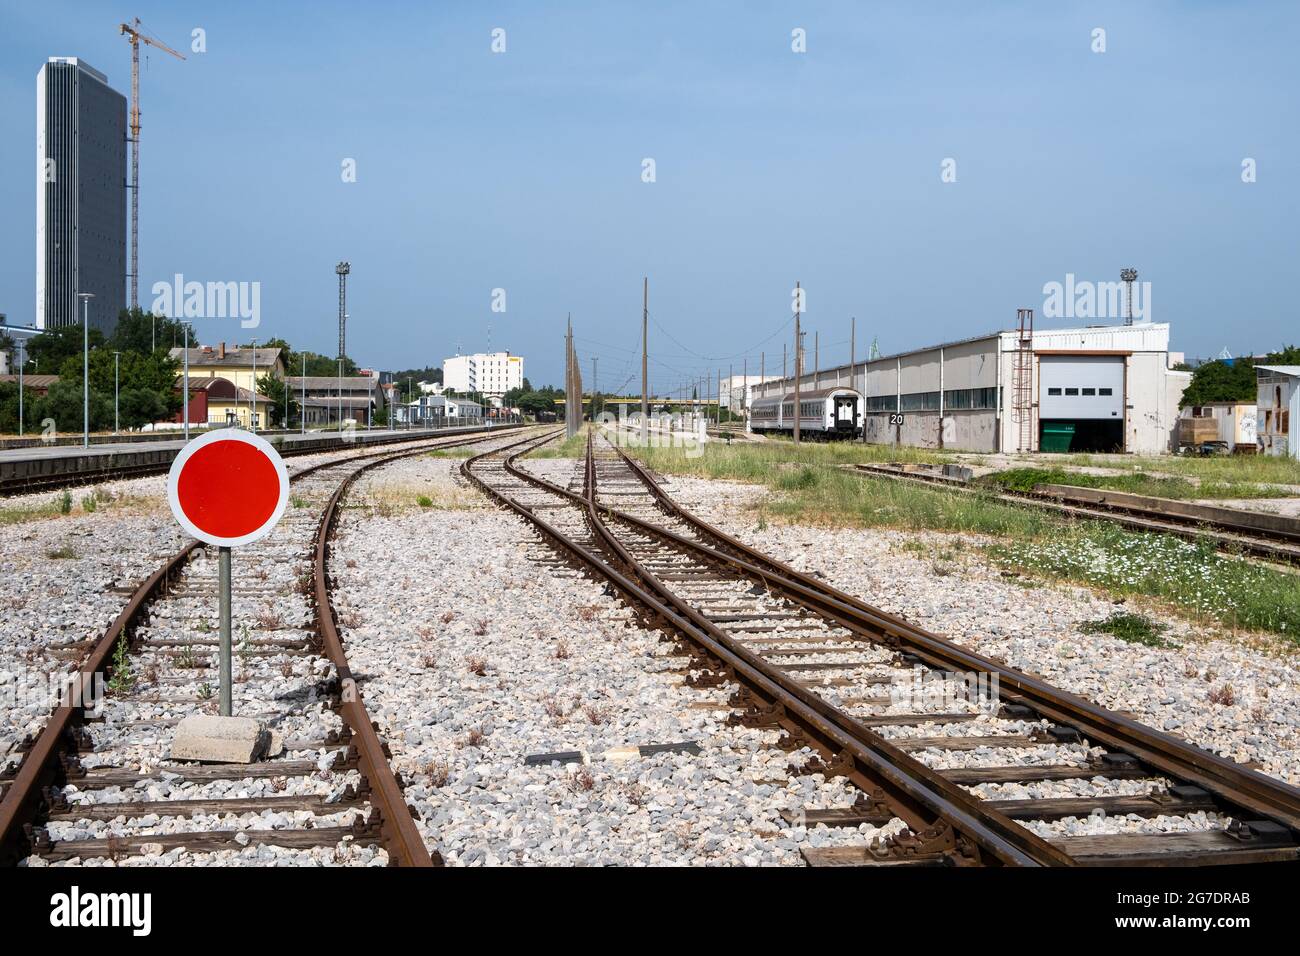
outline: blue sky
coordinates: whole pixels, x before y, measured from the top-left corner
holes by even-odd
[[[650,276],[652,386],[664,392],[766,351],[769,370],[780,361],[796,279],[807,289],[806,330],[821,333],[823,364],[847,359],[849,316],[857,316],[859,355],[875,337],[884,353],[1010,327],[1018,306],[1043,308],[1043,285],[1066,277],[1108,282],[1130,264],[1152,283],[1152,318],[1172,322],[1173,348],[1197,355],[1265,349],[1300,339],[1300,313],[1289,290],[1297,259],[1300,86],[1295,52],[1300,6],[1288,3],[443,3],[439,4],[0,2],[0,311],[25,324],[34,310],[35,75],[48,55],[80,55],[129,92],[129,47],[116,25],[137,14],[154,34],[188,54],[192,29],[205,29],[208,49],[181,62],[154,51],[142,67],[141,301],[157,279],[261,282],[261,335],[332,354],[337,333],[335,261],[351,260],[349,354],[379,369],[436,363],[456,349],[506,348],[523,355],[533,384],[561,381],[564,317],[571,311],[586,375],[597,356],[602,389],[639,381],[641,276]],[[197,319],[204,341],[247,339],[232,320]],[[506,53],[490,52],[492,28],[506,29]],[[806,29],[807,53],[791,52],[793,28]],[[1241,161],[1256,160],[1257,182],[1241,182]],[[343,159],[357,160],[357,182],[341,181]],[[641,182],[643,158],[655,159],[657,182]],[[506,290],[506,313],[492,313],[492,289]],[[956,160],[956,182],[940,181],[944,159]],[[1106,29],[1106,52],[1091,51],[1095,27]]]

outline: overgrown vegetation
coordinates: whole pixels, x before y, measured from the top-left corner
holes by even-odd
[[[1127,642],[1152,647],[1162,648],[1175,646],[1160,636],[1167,627],[1142,615],[1123,611],[1114,613],[1102,620],[1085,622],[1078,627],[1081,632],[1090,634],[1105,633]]]
[[[111,673],[107,686],[109,690],[115,694],[127,693],[134,687],[135,679],[131,668],[126,635],[122,634],[115,646],[112,662]]]
[[[1300,576],[1218,553],[1209,541],[1192,542],[1162,534],[1130,532],[1103,522],[1088,521],[1061,526],[1053,536],[991,545],[987,551],[1000,563],[1024,571],[1092,585],[1120,595],[1139,594],[1165,600],[1182,613],[1197,620],[1210,619],[1230,626],[1274,631],[1295,639],[1300,636]]]
[[[1141,470],[1102,475],[1066,470],[1059,467],[1022,467],[988,474],[976,480],[976,484],[1013,491],[1030,492],[1039,484],[1060,484],[1078,487],[1106,489],[1142,495],[1184,500],[1253,498],[1285,496],[1284,492],[1262,487],[1252,482],[1212,480],[1194,482],[1180,476],[1153,475]]]
[[[971,494],[870,476],[831,466],[845,462],[911,456],[920,460],[937,456],[924,450],[835,445],[798,447],[788,442],[732,446],[711,442],[700,457],[688,457],[684,449],[635,449],[635,454],[655,471],[764,485],[775,493],[752,511],[759,525],[776,518],[792,522],[841,527],[870,527],[986,534],[1002,540],[983,549],[998,564],[1021,572],[1088,585],[1119,595],[1144,595],[1167,602],[1175,611],[1191,618],[1271,631],[1294,637],[1300,634],[1300,576],[1219,553],[1210,542],[1191,542],[1169,536],[1130,532],[1104,522],[1067,519],[996,500],[992,494]],[[1023,469],[1040,473],[1011,479],[1041,481],[1048,470]]]
[[[1300,485],[1300,461],[1286,456],[1261,455],[1187,456],[1163,456],[1156,458],[1135,458],[1131,456],[1075,455],[1063,460],[1066,464],[1107,468],[1120,473],[1139,473],[1154,471],[1195,478],[1204,482],[1289,484]]]

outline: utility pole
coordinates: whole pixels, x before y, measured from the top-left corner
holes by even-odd
[[[250,391],[250,430],[255,433],[257,429],[257,408],[256,404],[258,395],[257,391],[256,368],[256,338],[252,338],[251,342],[252,352],[252,387]]]
[[[16,343],[19,358],[18,379],[19,392],[18,397],[19,408],[18,423],[18,433],[21,438],[24,433],[24,401],[23,392],[24,388],[25,340],[20,338]]]
[[[114,435],[116,436],[119,432],[119,424],[120,418],[119,414],[120,376],[120,351],[114,351],[115,363],[115,414]]]
[[[815,331],[814,336],[814,375],[813,388],[816,389],[820,386],[819,377],[820,368],[819,359],[819,331]]]
[[[742,398],[741,409],[743,430],[748,432],[748,415],[747,411],[749,386],[747,368],[747,355],[743,361],[742,384]]]
[[[728,424],[730,425],[734,415],[734,364],[729,364],[728,375],[728,402],[727,407],[729,420]]]
[[[88,356],[89,352],[88,337],[88,308],[89,300],[95,297],[93,293],[77,293],[83,304],[83,447],[89,447],[89,422],[88,411],[89,407]]]
[[[335,270],[339,280],[339,330],[338,353],[338,428],[341,435],[342,429],[342,385],[343,369],[346,351],[346,280],[350,270],[350,262],[341,260],[336,266]]]
[[[598,357],[592,356],[593,374],[592,403],[591,412],[594,421],[596,414],[596,403],[598,387],[597,369],[598,365]]]
[[[188,322],[184,325],[183,348],[184,364],[183,375],[184,380],[183,395],[183,429],[185,441],[189,440],[190,423],[189,406],[189,396],[190,392],[189,379]]]
[[[301,368],[302,372],[301,387],[300,426],[300,434],[305,435],[306,403],[306,360],[304,351],[301,357]]]
[[[802,372],[801,308],[801,300],[800,285],[797,280],[796,287],[796,295],[794,360],[793,439],[796,444],[801,442],[800,421],[800,380]]]
[[[782,378],[783,382],[788,378],[788,357],[787,353],[788,349],[788,345],[784,343],[783,344]]]
[[[642,374],[641,431],[641,441],[642,447],[648,447],[649,442],[648,431],[648,416],[649,412],[648,393],[648,276],[643,278],[642,364],[641,369]]]

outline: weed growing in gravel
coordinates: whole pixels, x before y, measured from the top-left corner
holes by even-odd
[[[480,619],[475,622],[473,629],[474,636],[486,636],[490,622],[486,619]]]
[[[193,648],[189,645],[182,645],[173,658],[174,666],[179,669],[197,669],[206,666],[205,664],[200,662]]]
[[[554,651],[554,658],[561,660],[566,660],[570,658],[570,652],[568,644],[564,639],[559,639],[556,644]]]
[[[547,694],[541,698],[541,703],[546,714],[558,725],[562,724],[566,721],[567,717],[563,703],[553,694]]]
[[[1046,539],[989,546],[988,551],[997,561],[1023,570],[1081,582],[1121,594],[1142,594],[1166,600],[1190,617],[1210,617],[1226,624],[1277,632],[1300,640],[1300,576],[1219,554],[1208,541],[1192,542],[1166,535],[1132,532],[1100,522],[1084,522]]]
[[[450,624],[456,615],[456,611],[448,610],[441,615],[440,619],[443,624]]]
[[[486,735],[481,727],[473,727],[468,730],[465,738],[459,744],[460,748],[476,747],[480,747],[486,739]]]
[[[432,507],[433,502],[432,498],[426,495],[419,495],[416,500],[418,505],[422,508],[426,509]]]
[[[126,637],[124,633],[119,638],[114,650],[112,661],[112,671],[108,684],[109,690],[116,694],[128,693],[135,684],[135,678],[131,669]]]
[[[66,515],[71,512],[73,501],[71,491],[64,489],[58,503],[58,509],[61,514]]]
[[[53,560],[59,560],[76,559],[78,556],[76,551],[69,545],[62,545],[57,548],[46,551],[46,558]]]
[[[595,786],[595,778],[586,767],[580,767],[571,774],[569,782],[569,788],[576,793],[586,793],[591,791]]]
[[[1209,701],[1218,705],[1228,707],[1233,706],[1236,701],[1235,693],[1231,684],[1225,683],[1217,687],[1213,688],[1208,692],[1207,697]]]
[[[1016,491],[1033,491],[1038,484],[1059,484],[1090,488],[1101,488],[1136,494],[1175,499],[1283,497],[1288,493],[1241,481],[1204,481],[1198,484],[1183,477],[1153,475],[1143,472],[1131,472],[1100,475],[1071,471],[1056,467],[1048,468],[1026,467],[1006,470],[987,475],[977,480],[979,484]]]
[[[488,664],[485,658],[478,656],[468,656],[465,661],[468,670],[473,674],[482,677],[487,675]]]
[[[609,708],[596,704],[588,704],[583,707],[583,712],[590,724],[594,726],[598,726],[607,722],[611,716]]]
[[[93,513],[97,510],[98,501],[93,493],[82,497],[81,502],[82,508],[85,513]]]
[[[427,670],[433,670],[437,668],[437,657],[432,654],[425,654],[420,657],[419,662],[421,667]]]
[[[295,509],[307,507],[307,501],[298,495],[293,495],[291,498],[291,504]]]
[[[256,620],[259,626],[265,630],[274,630],[282,628],[284,623],[282,615],[278,611],[272,607],[264,607],[257,613]]]
[[[1164,648],[1177,646],[1161,637],[1161,632],[1165,630],[1165,626],[1142,615],[1126,612],[1116,612],[1102,620],[1085,622],[1079,625],[1079,630],[1085,634],[1108,633],[1121,640],[1150,647]]]
[[[214,691],[210,683],[204,682],[199,687],[197,692],[200,699],[205,701],[213,699]]]
[[[426,763],[423,768],[423,773],[427,778],[430,786],[434,788],[441,788],[448,783],[452,767],[448,761],[441,759],[435,759]]]

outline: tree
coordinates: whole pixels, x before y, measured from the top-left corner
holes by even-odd
[[[0,433],[13,434],[18,432],[19,388],[17,382],[0,382]],[[31,387],[23,387],[23,409],[26,429],[33,429],[38,421],[34,414],[37,395]]]
[[[1258,394],[1254,360],[1248,357],[1229,360],[1216,360],[1204,363],[1193,370],[1191,382],[1180,400],[1180,407],[1186,407],[1214,402],[1255,402]],[[1266,355],[1262,363],[1285,365],[1300,364],[1300,347],[1290,345]]]
[[[115,357],[112,351],[102,348],[91,351],[89,363],[91,395],[105,395],[108,405],[107,419],[97,424],[92,420],[93,428],[111,427],[113,423],[113,400],[116,384],[119,400],[119,421],[124,428],[135,428],[173,416],[182,405],[182,397],[174,391],[179,364],[160,349],[151,354],[129,351],[122,352],[115,367]],[[80,354],[66,359],[58,370],[61,385],[66,383],[80,395],[82,379],[82,360]]]
[[[300,413],[300,405],[295,399],[292,389],[288,387],[287,383],[268,373],[257,377],[257,392],[271,400],[271,404],[267,412],[270,421],[264,423],[264,427],[278,427],[283,423],[294,421]]]
[[[173,341],[183,344],[185,340],[185,332],[188,327],[190,346],[197,344],[197,338],[192,327],[186,323],[164,316],[155,315],[138,308],[121,310],[112,336],[108,340],[109,349],[147,354],[156,349],[170,350]]]
[[[76,433],[82,431],[83,419],[83,393],[80,375],[75,381],[61,379],[50,386],[48,393],[34,403],[33,420],[38,423],[47,418],[53,419],[55,431]],[[113,400],[111,391],[107,395],[92,387],[89,398],[90,430],[95,431],[111,428],[113,420]]]
[[[26,353],[37,373],[44,374],[56,374],[67,359],[74,356],[80,358],[83,350],[83,328],[78,324],[46,330],[32,337],[27,344]],[[105,340],[102,332],[92,327],[89,331],[89,345],[92,350],[103,347]]]

